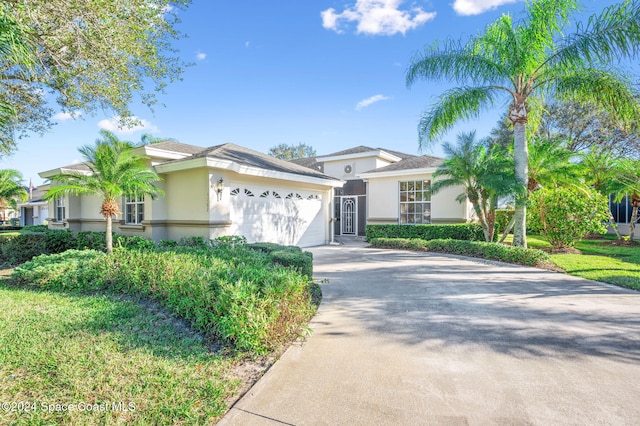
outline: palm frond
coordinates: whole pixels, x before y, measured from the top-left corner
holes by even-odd
[[[583,63],[598,64],[608,63],[626,57],[636,57],[640,52],[640,2],[633,0],[615,4],[604,9],[600,14],[591,16],[586,24],[578,23],[575,33],[565,37],[558,43],[558,47],[548,59],[547,64],[556,66],[560,65],[570,68]]]
[[[555,93],[558,99],[575,101],[592,104],[606,111],[615,118],[625,122],[637,122],[640,118],[640,103],[631,80],[617,72],[593,68],[582,68],[560,74],[553,82],[550,89]]]
[[[423,51],[416,53],[410,61],[406,74],[406,83],[409,88],[419,79],[445,79],[462,84],[472,80],[478,84],[494,84],[504,81],[508,74],[500,63],[492,60],[477,48],[477,44],[472,40],[464,46],[460,41],[448,40],[437,42],[430,46],[425,47]]]
[[[448,130],[458,121],[477,117],[483,109],[491,107],[495,103],[497,90],[506,90],[506,89],[494,86],[481,86],[477,87],[462,87],[450,89],[441,95],[431,109],[423,113],[418,127],[419,131],[419,139],[421,148],[439,137]]]

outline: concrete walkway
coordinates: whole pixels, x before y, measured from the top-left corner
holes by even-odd
[[[270,370],[221,421],[221,425],[479,425],[640,424],[640,293],[546,271],[434,254],[361,248],[353,245],[314,248],[316,277],[330,280],[322,286],[325,299],[311,325],[315,332],[306,342],[292,346]]]

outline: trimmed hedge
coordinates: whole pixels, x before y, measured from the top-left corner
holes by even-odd
[[[106,236],[104,232],[95,232],[83,231],[75,235],[69,230],[47,230],[43,232],[34,232],[28,229],[18,234],[0,234],[0,259],[11,264],[18,264],[29,260],[38,255],[62,253],[68,250],[91,250],[106,251]],[[130,249],[155,249],[155,243],[151,240],[138,236],[131,236],[115,235],[113,241],[114,247]],[[36,231],[40,229],[34,227]]]
[[[447,239],[477,241],[485,241],[484,233],[480,224],[476,223],[470,223],[466,224],[460,224],[438,225],[429,224],[423,225],[366,225],[366,237],[367,241],[377,238],[397,238],[430,240],[437,239]]]
[[[491,243],[476,241],[450,240],[440,239],[433,240],[386,238],[378,238],[370,241],[373,247],[394,248],[420,250],[453,254],[494,260],[530,266],[537,266],[550,261],[548,254],[540,250],[511,246],[495,243]]]

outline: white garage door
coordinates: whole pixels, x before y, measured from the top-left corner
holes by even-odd
[[[231,209],[232,233],[245,236],[249,242],[272,242],[284,245],[294,245],[305,247],[324,244],[326,225],[324,219],[324,204],[322,200],[322,193],[281,191],[240,187],[231,190]]]

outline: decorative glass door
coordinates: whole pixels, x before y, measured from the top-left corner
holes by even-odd
[[[350,234],[355,235],[357,232],[357,199],[354,197],[349,197],[343,196],[341,204],[341,234],[346,235]]]

